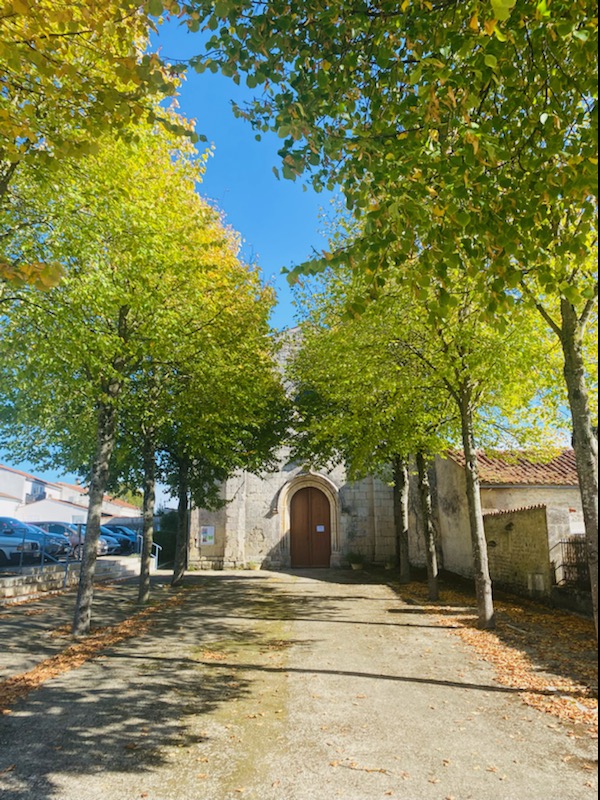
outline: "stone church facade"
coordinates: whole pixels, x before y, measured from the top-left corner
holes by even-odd
[[[345,567],[349,552],[360,552],[368,563],[383,565],[395,559],[395,538],[392,486],[372,476],[359,481],[349,481],[342,465],[330,471],[311,471],[289,460],[289,451],[282,451],[279,469],[259,476],[241,472],[222,485],[223,508],[215,512],[195,508],[192,513],[188,564],[190,569],[224,569],[254,566],[270,569]],[[549,594],[553,585],[560,582],[561,565],[556,560],[558,542],[583,535],[581,508],[573,450],[567,450],[548,463],[533,463],[522,458],[515,462],[481,456],[481,496],[493,580],[515,588],[524,587],[531,594]],[[457,453],[436,459],[430,473],[440,566],[466,578],[473,574],[463,455]],[[415,474],[411,476],[409,508],[409,548],[411,565],[418,568],[426,565]]]
[[[191,568],[232,568],[255,564],[268,568],[319,567],[341,567],[348,552],[361,552],[369,562],[383,563],[393,558],[395,549],[392,488],[380,480],[372,477],[356,482],[349,482],[342,466],[326,472],[307,471],[301,466],[285,459],[289,452],[283,451],[279,471],[258,476],[247,473],[241,473],[226,481],[222,488],[222,496],[227,505],[215,512],[197,509],[193,512],[190,539],[189,564]]]

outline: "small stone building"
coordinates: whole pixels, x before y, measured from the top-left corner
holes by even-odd
[[[535,460],[509,453],[495,456],[480,453],[478,458],[481,490],[481,496],[492,580],[514,589],[523,590],[531,594],[548,595],[556,582],[560,583],[562,566],[561,543],[585,534],[574,451],[566,449],[549,461]],[[453,452],[444,459],[437,459],[435,467],[435,504],[445,569],[466,576],[471,576],[471,546],[463,452]]]

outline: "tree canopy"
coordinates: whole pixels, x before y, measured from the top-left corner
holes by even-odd
[[[597,86],[593,67],[597,41],[596,7],[590,1],[476,0],[465,4],[422,0],[324,3],[256,2],[249,0],[222,0],[217,3],[191,2],[213,34],[207,43],[207,53],[193,62],[197,69],[218,69],[260,91],[254,102],[236,112],[249,119],[257,130],[276,130],[281,138],[282,175],[293,179],[307,172],[314,187],[342,185],[349,207],[365,217],[364,236],[352,245],[373,273],[421,250],[422,277],[457,264],[465,247],[479,271],[482,259],[491,260],[500,279],[514,272],[515,262],[543,264],[546,247],[567,210],[577,215],[578,227],[563,245],[569,252],[584,253],[586,235],[594,222],[597,178]]]
[[[362,294],[361,274],[350,268],[328,271],[322,292],[311,299],[304,342],[292,366],[292,376],[297,387],[301,454],[320,462],[329,459],[346,462],[356,477],[386,469],[400,456],[416,454],[421,462],[420,475],[425,478],[422,454],[435,454],[459,445],[466,454],[467,495],[481,626],[493,626],[493,611],[477,473],[477,448],[493,445],[511,448],[543,444],[550,449],[557,441],[555,432],[550,437],[545,421],[554,421],[550,402],[560,365],[558,344],[549,334],[536,310],[524,305],[516,306],[501,326],[488,320],[485,299],[466,272],[454,274],[452,294],[437,281],[428,288],[433,303],[415,299],[390,277],[377,301],[369,304],[361,314],[348,315],[354,293]],[[449,295],[442,303],[437,295],[443,292]]]
[[[174,117],[159,107],[158,101],[175,93],[180,69],[165,65],[156,54],[147,51],[149,34],[154,23],[151,14],[157,10],[155,2],[142,3],[137,0],[101,0],[93,3],[47,0],[10,0],[0,3],[0,207],[17,170],[22,167],[49,172],[64,159],[97,151],[99,138],[108,132],[133,137],[132,123],[159,121],[172,132],[195,137],[187,121]],[[0,252],[0,277],[13,282],[27,282],[42,288],[57,282],[56,268],[36,262],[15,262],[10,253]]]
[[[193,145],[159,126],[137,125],[135,139],[103,137],[97,154],[62,165],[55,173],[60,192],[34,171],[16,177],[19,204],[9,203],[5,213],[18,215],[25,204],[41,225],[16,227],[11,247],[45,262],[57,262],[65,274],[58,285],[41,294],[27,285],[5,300],[1,322],[1,442],[18,458],[82,473],[90,479],[90,523],[86,537],[92,538],[93,495],[101,498],[113,469],[124,465],[129,470],[137,455],[141,472],[142,444],[153,429],[153,457],[167,439],[166,429],[180,429],[187,459],[204,459],[226,473],[245,459],[257,466],[269,446],[260,449],[258,431],[270,427],[271,402],[283,395],[274,363],[268,321],[273,293],[262,285],[258,271],[240,261],[238,237],[222,223],[220,214],[199,197],[196,187],[204,166]],[[87,545],[82,573],[90,585],[93,563]],[[113,463],[112,455],[121,433],[122,451],[130,455]],[[89,626],[90,594],[88,590],[88,616],[77,632]]]

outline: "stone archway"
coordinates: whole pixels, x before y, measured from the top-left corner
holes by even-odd
[[[330,566],[340,566],[340,510],[338,489],[332,481],[324,476],[313,473],[303,473],[290,481],[283,487],[279,497],[278,510],[281,523],[280,540],[287,565],[291,564],[290,532],[291,528],[291,518],[290,514],[292,499],[296,493],[303,489],[310,488],[317,489],[325,495],[329,504],[329,528],[331,540],[331,547]]]

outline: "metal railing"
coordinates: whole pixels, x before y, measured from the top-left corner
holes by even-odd
[[[152,543],[151,557],[155,562],[155,567],[159,568],[158,567],[160,552],[164,549],[160,545],[155,542]],[[141,555],[143,544],[143,534],[137,534],[137,548],[136,552]]]
[[[77,557],[76,550],[70,544],[63,557],[53,555],[46,550],[46,543],[44,537],[41,541],[37,550],[33,550],[26,553],[25,546],[26,541],[33,541],[24,533],[20,541],[19,557],[17,562],[8,564],[8,568],[23,574],[25,568],[30,567],[35,567],[42,574],[47,563],[51,562],[64,568],[63,587],[67,586],[68,579],[69,563],[81,561],[81,551]],[[25,564],[25,558],[26,554],[29,556]]]
[[[554,565],[556,585],[561,586],[571,586],[589,591],[590,583],[589,565],[587,558],[587,546],[585,538],[580,536],[560,541],[551,549],[551,559]]]

